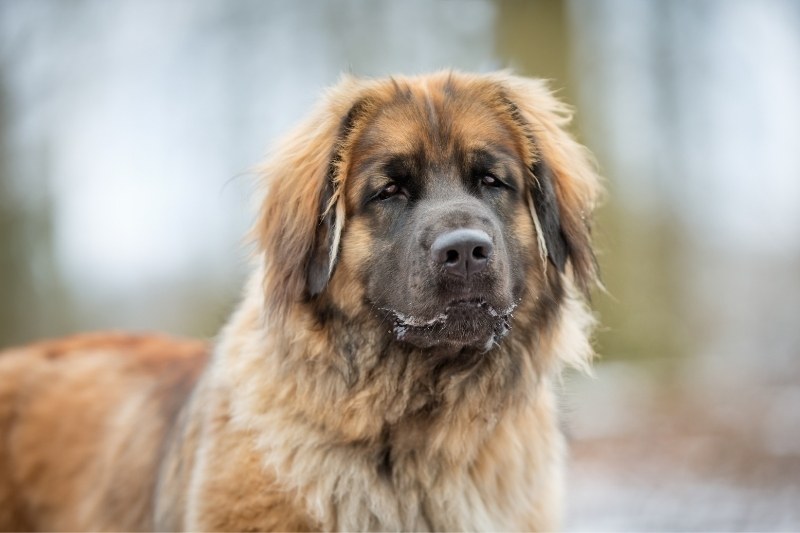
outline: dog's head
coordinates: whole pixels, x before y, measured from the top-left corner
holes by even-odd
[[[504,74],[472,75],[444,72],[428,76],[374,81],[346,78],[330,92],[313,115],[280,146],[267,172],[268,192],[257,231],[266,259],[265,290],[273,316],[282,317],[304,306],[333,305],[346,315],[366,310],[389,321],[395,340],[421,348],[488,350],[508,332],[514,309],[524,301],[552,300],[559,297],[564,280],[587,290],[597,277],[590,241],[589,217],[600,185],[584,150],[565,130],[569,117],[568,109],[554,98],[542,82]]]

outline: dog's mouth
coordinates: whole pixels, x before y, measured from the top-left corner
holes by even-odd
[[[422,317],[408,314],[395,310],[389,310],[394,320],[393,334],[398,341],[408,343],[420,348],[449,347],[456,349],[471,347],[484,352],[488,351],[507,335],[511,328],[512,313],[516,307],[516,303],[500,310],[483,299],[464,299],[451,301],[444,309],[432,317]]]

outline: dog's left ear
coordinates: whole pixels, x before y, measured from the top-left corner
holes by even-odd
[[[273,315],[285,316],[291,306],[319,295],[326,287],[334,269],[345,217],[343,189],[347,168],[348,143],[352,128],[368,102],[360,96],[365,82],[346,76],[339,84],[329,91],[308,118],[279,144],[262,174],[265,183],[266,193],[254,231],[255,240],[264,256],[264,290],[268,303],[267,307]]]
[[[324,290],[328,283],[335,265],[338,235],[341,230],[341,224],[336,225],[335,207],[332,203],[335,189],[334,178],[335,167],[331,165],[330,174],[324,185],[318,208],[319,220],[313,244],[307,260],[306,271],[306,283],[309,296],[316,296]]]
[[[602,187],[592,158],[587,149],[575,141],[566,129],[572,118],[571,109],[554,97],[543,81],[499,74],[499,83],[503,88],[503,101],[527,141],[525,150],[526,164],[528,168],[531,212],[539,234],[540,246],[546,249],[547,259],[562,273],[570,271],[577,284],[586,294],[598,280],[598,269],[591,242],[591,217]]]

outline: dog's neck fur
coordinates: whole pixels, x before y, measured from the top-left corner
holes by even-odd
[[[322,529],[486,529],[555,528],[554,503],[560,490],[557,456],[542,456],[542,450],[561,450],[561,438],[555,418],[553,380],[563,361],[583,365],[591,353],[586,337],[592,318],[578,299],[569,298],[548,339],[538,339],[535,346],[523,344],[524,334],[510,334],[468,372],[434,373],[424,362],[425,354],[378,338],[373,323],[361,330],[357,320],[335,324],[337,339],[333,339],[308,309],[298,304],[292,319],[297,329],[288,330],[268,324],[262,299],[252,296],[245,300],[221,334],[213,364],[219,365],[226,382],[213,385],[229,390],[231,422],[250,435],[267,471],[273,473],[283,489],[293,492]],[[506,356],[511,344],[518,360],[510,365]],[[486,395],[464,394],[478,386]],[[431,517],[447,518],[448,522],[433,522]],[[248,290],[247,295],[259,295],[259,290]],[[250,282],[261,284],[258,274]]]

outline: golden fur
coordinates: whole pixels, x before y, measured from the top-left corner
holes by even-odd
[[[263,173],[266,193],[254,231],[259,253],[241,304],[222,331],[208,360],[204,344],[173,339],[116,335],[77,337],[8,351],[0,356],[0,529],[91,530],[551,530],[558,527],[561,512],[564,442],[558,427],[554,386],[564,365],[585,368],[592,354],[588,338],[594,322],[581,296],[596,279],[587,225],[600,187],[586,152],[565,130],[571,114],[540,82],[506,74],[472,75],[444,72],[426,76],[378,80],[342,79],[305,121],[277,147]],[[514,329],[471,371],[433,371],[424,352],[382,344],[385,327],[365,301],[364,268],[373,261],[374,236],[369,219],[354,216],[362,184],[350,181],[357,165],[388,146],[407,146],[430,117],[447,120],[458,139],[496,138],[527,167],[547,161],[570,259],[564,272],[546,262],[547,250],[536,206],[520,204],[512,213],[512,229],[529,257],[525,295],[514,313]],[[322,248],[321,277],[327,282],[320,296],[309,296],[306,284],[309,258]],[[433,108],[428,118],[391,111],[398,94]],[[454,112],[443,102],[453,92],[467,95],[462,111]],[[326,301],[347,317],[320,318]],[[364,144],[371,131],[382,132],[378,144]],[[548,308],[533,295],[553,293]],[[447,154],[443,147],[426,146],[425,151]]]

